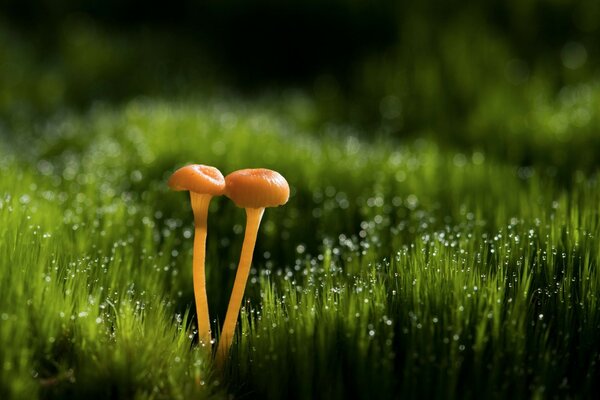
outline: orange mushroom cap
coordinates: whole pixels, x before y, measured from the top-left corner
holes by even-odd
[[[225,180],[221,172],[216,168],[209,166],[197,164],[192,164],[183,167],[175,171],[168,180],[168,186],[172,189],[178,191],[186,190],[200,194],[209,194],[215,196],[224,194],[225,190]]]
[[[244,169],[233,172],[225,177],[226,185],[226,194],[238,207],[245,208],[258,208],[273,207],[285,204],[288,200],[290,191],[288,183],[282,175],[275,171],[267,169]]]

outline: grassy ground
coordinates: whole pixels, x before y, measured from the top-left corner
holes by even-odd
[[[484,396],[503,398],[589,397],[600,390],[600,272],[600,182],[593,152],[598,140],[592,133],[570,146],[543,126],[529,136],[499,136],[499,140],[525,150],[529,163],[524,167],[502,152],[494,154],[474,147],[450,148],[434,140],[365,140],[342,126],[331,126],[323,137],[306,132],[294,98],[285,98],[282,105],[264,102],[134,100],[121,106],[96,106],[85,112],[58,112],[38,123],[19,118],[3,126],[0,146],[0,398],[222,398],[230,394],[254,398],[376,398],[407,397],[473,398]],[[195,342],[193,296],[191,277],[192,218],[187,196],[167,190],[165,182],[171,172],[188,161],[215,165],[225,173],[250,166],[276,169],[288,179],[293,191],[287,206],[267,210],[260,232],[239,331],[228,370],[221,377]],[[215,330],[224,316],[243,238],[244,212],[221,197],[211,203],[207,258],[209,299]],[[586,163],[582,173],[562,161],[579,158]]]

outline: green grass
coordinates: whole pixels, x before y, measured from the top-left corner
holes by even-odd
[[[84,113],[62,112],[37,122],[23,120],[5,125],[0,146],[0,398],[223,398],[230,394],[260,398],[374,398],[407,397],[472,398],[589,397],[598,392],[600,372],[600,273],[600,194],[598,164],[587,159],[584,173],[563,164],[548,169],[555,156],[574,160],[587,141],[570,148],[542,128],[532,136],[540,145],[524,148],[531,163],[522,167],[501,153],[449,148],[433,140],[364,140],[335,125],[325,137],[312,134],[297,116],[297,99],[292,96],[280,103],[264,102],[136,100],[116,107],[97,106]],[[187,195],[169,191],[165,182],[171,171],[189,161],[214,165],[226,173],[244,167],[268,167],[283,173],[293,190],[287,206],[267,210],[261,227],[232,361],[224,376],[219,376],[195,341],[191,259],[193,221]],[[215,330],[224,316],[243,238],[244,213],[223,197],[211,202],[207,256],[208,294]]]

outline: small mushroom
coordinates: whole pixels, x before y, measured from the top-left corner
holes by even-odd
[[[224,194],[225,188],[225,181],[221,172],[215,167],[193,164],[181,168],[174,172],[168,181],[168,186],[173,190],[190,192],[191,204],[194,216],[195,228],[193,254],[193,282],[198,322],[198,332],[200,342],[210,347],[211,341],[211,331],[206,289],[205,266],[205,251],[207,231],[207,222],[208,208],[212,197]]]
[[[221,368],[228,356],[233,339],[236,325],[250,268],[260,222],[266,207],[273,207],[285,204],[289,198],[289,185],[283,176],[274,171],[266,169],[244,169],[232,173],[226,176],[226,195],[239,207],[246,209],[247,219],[245,235],[238,267],[232,292],[221,334],[216,356],[217,367]]]

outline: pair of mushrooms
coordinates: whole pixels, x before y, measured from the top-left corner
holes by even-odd
[[[285,204],[289,198],[289,187],[287,181],[277,172],[266,169],[245,169],[234,172],[224,177],[218,169],[210,166],[193,164],[181,168],[174,172],[168,182],[169,187],[178,191],[189,191],[195,224],[193,256],[193,282],[197,312],[199,341],[210,348],[211,334],[206,288],[205,269],[205,247],[206,243],[208,206],[213,196],[226,195],[239,207],[246,209],[247,220],[244,240],[237,272],[216,355],[217,367],[221,367],[227,358],[233,339],[236,325],[250,268],[259,225],[266,207],[273,207]]]

